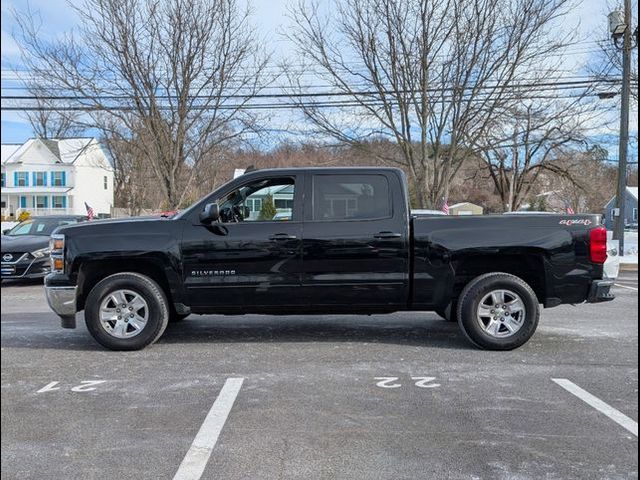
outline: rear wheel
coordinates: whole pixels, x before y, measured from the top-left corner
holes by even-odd
[[[90,292],[85,303],[85,320],[88,330],[97,342],[110,350],[139,350],[155,342],[163,333],[169,320],[169,308],[165,294],[155,281],[138,273],[127,272],[112,275],[99,282]]]
[[[534,333],[539,322],[540,310],[537,297],[529,285],[518,277],[504,273],[490,273],[476,278],[467,285],[461,295],[457,311],[457,320],[463,332],[472,343],[481,348],[492,350],[509,350],[519,347],[528,341]]]

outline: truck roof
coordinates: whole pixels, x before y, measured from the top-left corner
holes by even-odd
[[[283,168],[256,169],[247,172],[238,178],[259,174],[269,173],[284,174],[284,175],[305,172],[337,173],[344,174],[352,173],[357,174],[367,171],[387,172],[400,173],[404,174],[401,169],[392,167],[372,167],[355,166],[353,167],[305,167]]]

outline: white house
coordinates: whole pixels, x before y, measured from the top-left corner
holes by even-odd
[[[94,211],[95,215],[109,215],[114,201],[113,170],[101,147],[95,138],[43,139],[34,138],[22,144],[3,144],[1,148],[1,206],[3,218],[8,220],[17,218],[22,211],[27,211],[33,215],[71,214],[78,215],[86,215],[85,201]]]

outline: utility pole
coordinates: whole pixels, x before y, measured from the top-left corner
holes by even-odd
[[[614,12],[609,15],[609,25],[615,46],[622,51],[623,59],[621,104],[619,148],[619,164],[617,194],[617,203],[618,215],[615,220],[614,234],[613,238],[619,240],[619,254],[624,256],[625,216],[625,210],[627,183],[627,159],[629,135],[628,133],[629,125],[630,74],[632,41],[631,8],[631,0],[624,0],[624,12]],[[622,46],[618,43],[622,38]]]

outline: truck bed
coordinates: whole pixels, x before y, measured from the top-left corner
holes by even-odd
[[[445,216],[413,215],[411,223],[413,242],[413,272],[412,301],[417,308],[428,306],[441,307],[458,294],[467,281],[481,271],[485,271],[489,263],[492,269],[521,275],[531,284],[542,303],[549,307],[565,303],[576,303],[585,301],[592,280],[602,278],[604,268],[589,261],[589,234],[592,229],[602,225],[601,215],[559,215],[537,214],[531,215]]]

